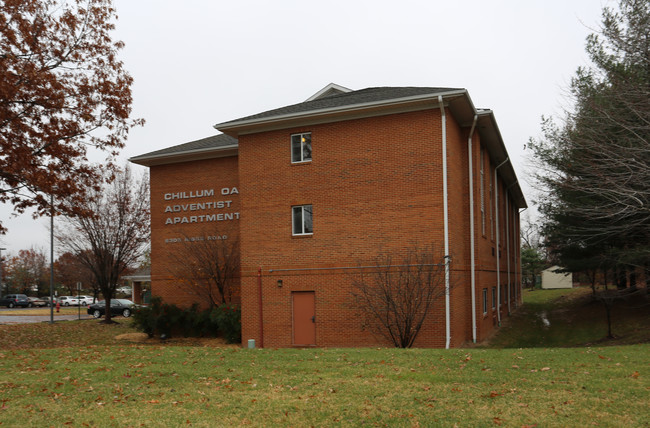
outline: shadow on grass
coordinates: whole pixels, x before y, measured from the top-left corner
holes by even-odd
[[[605,305],[593,297],[591,288],[576,288],[567,290],[524,290],[524,304],[509,317],[505,317],[502,327],[488,341],[480,346],[493,348],[575,347],[625,345],[650,342],[650,330],[646,327],[650,322],[650,297],[643,289],[640,293],[615,301],[612,308],[612,338],[608,338],[608,329]]]

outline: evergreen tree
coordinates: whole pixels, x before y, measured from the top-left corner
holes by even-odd
[[[543,121],[543,139],[529,142],[537,167],[536,179],[544,194],[539,201],[544,220],[543,230],[548,243],[564,265],[572,264],[574,269],[612,268],[621,274],[633,267],[650,265],[650,239],[650,3],[644,0],[620,0],[618,10],[604,8],[601,29],[587,38],[586,50],[592,62],[591,66],[578,69],[570,88],[574,103],[574,109],[566,113],[560,124],[551,120]]]

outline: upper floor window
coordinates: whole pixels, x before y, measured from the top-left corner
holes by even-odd
[[[307,162],[312,160],[312,154],[311,133],[302,133],[300,134],[295,134],[291,136],[291,159],[292,163]]]
[[[303,205],[301,206],[296,206],[292,207],[292,235],[308,235],[313,234],[313,212],[312,205]]]

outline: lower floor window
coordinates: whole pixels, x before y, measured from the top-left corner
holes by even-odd
[[[483,288],[483,314],[487,314],[488,306],[488,290],[487,288]]]
[[[292,235],[306,235],[313,234],[313,212],[312,205],[301,205],[292,207]]]

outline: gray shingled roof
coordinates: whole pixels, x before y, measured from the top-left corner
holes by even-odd
[[[204,150],[230,146],[238,144],[238,140],[230,136],[223,134],[219,134],[213,136],[174,146],[137,156],[133,159],[143,158],[157,156],[171,155],[179,153],[185,153],[193,151]]]
[[[270,118],[272,117],[340,107],[350,106],[410,97],[463,90],[459,88],[414,87],[375,87],[344,93],[340,93],[272,110],[218,124],[217,126],[226,125],[241,121]]]

